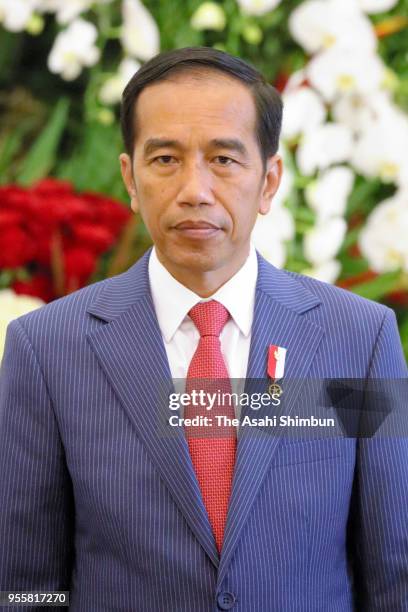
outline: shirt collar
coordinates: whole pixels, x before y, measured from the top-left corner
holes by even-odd
[[[153,301],[160,329],[166,342],[170,342],[172,338],[192,307],[201,301],[216,300],[223,304],[227,309],[244,336],[248,336],[251,330],[255,297],[255,288],[257,279],[258,265],[255,248],[251,244],[249,256],[244,264],[233,277],[208,298],[204,299],[177,281],[168,271],[158,259],[155,248],[152,249],[149,261],[149,279]]]

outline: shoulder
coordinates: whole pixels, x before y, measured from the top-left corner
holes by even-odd
[[[351,370],[344,369],[348,376],[360,371],[363,377],[370,371],[372,375],[401,377],[406,377],[406,367],[402,349],[396,317],[392,309],[382,304],[362,297],[352,292],[297,273],[282,271],[285,275],[301,285],[319,301],[318,305],[305,313],[307,319],[322,328],[325,332],[323,344],[329,361],[336,356],[343,365],[343,369],[350,366]]]
[[[83,340],[86,334],[99,322],[88,314],[88,309],[103,296],[106,290],[115,284],[121,275],[113,277],[96,282],[61,298],[55,300],[37,309],[15,319],[9,324],[10,336],[15,331],[26,336],[30,343],[39,350],[56,350],[60,347],[66,347]]]
[[[393,310],[382,304],[358,295],[348,290],[323,282],[302,274],[281,270],[282,274],[290,285],[294,285],[298,288],[292,292],[301,300],[308,301],[312,306],[301,315],[311,323],[321,328],[325,333],[325,341],[328,345],[328,350],[344,351],[346,353],[352,349],[361,359],[364,354],[368,359],[372,354],[381,334],[392,336],[394,345],[400,345],[398,330],[395,314]],[[302,312],[300,305],[298,311]]]
[[[331,320],[335,317],[354,319],[367,318],[374,321],[380,321],[389,313],[394,314],[392,310],[382,304],[358,295],[353,292],[299,273],[283,269],[279,269],[268,262],[258,253],[258,279],[257,288],[268,294],[287,308],[311,318],[319,319],[322,323],[326,319]]]
[[[74,318],[77,320],[84,316],[88,307],[101,293],[104,289],[107,283],[111,282],[113,279],[105,279],[78,290],[68,295],[53,301],[37,309],[15,319],[16,323],[20,324],[23,328],[28,329],[38,325],[45,325],[58,320],[60,324]]]
[[[89,285],[18,318],[10,323],[8,327],[19,329],[25,332],[32,343],[40,350],[48,351],[52,349],[58,351],[60,347],[64,348],[82,345],[86,335],[103,322],[108,322],[119,316],[142,297],[147,295],[149,291],[149,283],[147,269],[150,250],[148,251],[128,269],[122,273]]]
[[[142,296],[149,291],[147,268],[150,249],[126,271],[106,279],[96,282],[52,302],[15,320],[19,324],[25,328],[32,328],[36,326],[47,328],[57,325],[62,329],[66,327],[79,328],[92,323],[92,318],[89,314],[95,314],[95,319],[99,318],[106,321],[113,319],[124,311]]]
[[[353,292],[331,284],[324,282],[302,274],[286,270],[280,270],[283,274],[299,283],[319,300],[321,313],[330,316],[337,315],[342,319],[347,317],[357,319],[363,318],[372,320],[376,322],[381,322],[387,316],[394,316],[394,312],[389,307],[377,302],[363,297]]]

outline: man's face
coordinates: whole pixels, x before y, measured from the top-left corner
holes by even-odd
[[[146,87],[139,96],[136,107],[137,119],[137,134],[132,162],[127,154],[120,155],[122,174],[130,195],[132,211],[139,211],[156,247],[159,260],[171,271],[180,274],[184,270],[198,274],[223,269],[232,273],[241,266],[248,254],[250,235],[258,213],[266,214],[281,177],[281,160],[277,155],[269,158],[265,173],[255,131],[256,111],[251,92],[237,80],[213,71],[196,76],[184,74]]]

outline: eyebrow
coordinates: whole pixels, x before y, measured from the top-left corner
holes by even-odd
[[[233,138],[216,138],[209,141],[210,147],[226,149],[231,151],[235,151],[245,156],[249,155],[247,149],[241,140]],[[172,139],[150,138],[144,143],[144,155],[148,156],[156,150],[162,148],[174,148],[183,149],[184,147],[180,141]]]

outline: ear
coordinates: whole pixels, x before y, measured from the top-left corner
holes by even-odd
[[[132,165],[132,161],[130,157],[127,153],[122,153],[119,157],[122,177],[130,198],[131,200],[131,207],[132,211],[136,213],[139,209],[136,188],[133,176]]]
[[[280,155],[276,154],[267,159],[266,171],[263,183],[259,208],[258,212],[263,215],[267,214],[269,212],[272,202],[273,197],[278,190],[281,180],[283,169],[282,159]]]

